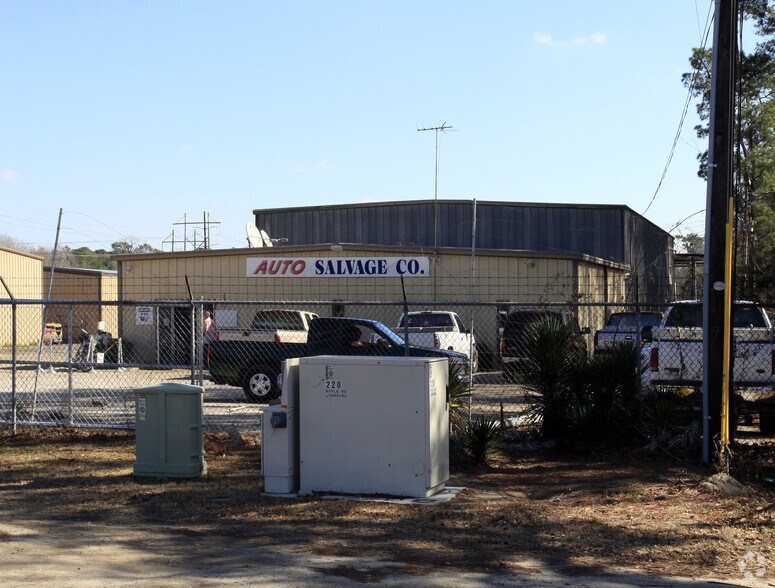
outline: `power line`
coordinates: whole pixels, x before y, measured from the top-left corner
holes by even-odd
[[[700,210],[690,215],[679,221],[666,232],[670,233],[680,227],[684,222],[697,215],[705,212],[705,208]]]
[[[644,216],[654,202],[660,190],[672,161],[683,127],[695,86],[696,75],[692,75],[690,83],[680,119],[667,160],[663,169],[662,174],[655,191],[649,203],[642,213]],[[702,41],[702,49],[706,48],[710,31],[710,25],[713,21],[713,3],[711,3],[707,19],[704,38]]]

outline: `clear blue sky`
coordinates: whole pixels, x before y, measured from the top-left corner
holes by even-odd
[[[538,3],[525,0],[431,1],[132,1],[0,1],[0,233],[33,245],[53,245],[59,209],[63,209],[61,244],[109,249],[112,242],[126,238],[160,247],[184,215],[199,222],[207,211],[215,226],[212,240],[216,247],[243,247],[253,209],[434,198],[435,137],[415,129],[445,122],[454,128],[440,138],[438,198],[557,203],[623,204],[643,214],[655,194],[676,133],[687,94],[680,81],[693,47],[701,45],[712,0],[591,1]],[[706,184],[696,176],[698,152],[706,148],[695,136],[696,113],[692,103],[664,183],[645,216],[666,230],[706,207]],[[704,213],[690,217],[673,234],[704,233]]]

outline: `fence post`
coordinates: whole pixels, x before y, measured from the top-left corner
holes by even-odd
[[[11,403],[12,433],[14,436],[17,432],[17,401],[16,397],[17,369],[17,302],[11,291],[2,277],[0,275],[0,281],[11,299],[11,345],[12,349],[11,362]]]
[[[73,318],[73,304],[69,302],[68,307],[68,354],[67,358],[68,362],[68,424],[72,426],[74,422],[74,416],[73,418],[74,408],[73,383],[72,348]]]

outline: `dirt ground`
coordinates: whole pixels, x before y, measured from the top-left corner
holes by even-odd
[[[403,572],[421,577],[441,571],[465,573],[516,572],[539,561],[572,576],[593,574],[616,568],[636,569],[648,574],[741,581],[747,579],[775,585],[775,485],[765,481],[771,471],[746,467],[746,449],[735,454],[734,464],[746,489],[739,496],[704,491],[702,484],[713,472],[671,457],[567,455],[534,443],[518,443],[487,469],[454,473],[448,485],[466,488],[448,503],[433,505],[327,500],[317,497],[286,499],[261,494],[260,449],[254,438],[207,435],[206,444],[208,475],[199,478],[164,481],[133,477],[134,437],[132,432],[55,429],[21,431],[15,436],[0,429],[0,523],[0,553],[18,553],[11,528],[37,522],[102,533],[113,528],[115,537],[154,550],[155,532],[161,528],[174,536],[176,548],[193,555],[204,543],[227,553],[236,538],[247,541],[257,556],[279,547],[322,557],[364,557],[401,564]],[[368,583],[379,582],[378,574],[362,569],[340,569],[341,577]],[[757,455],[755,464],[775,465],[775,454]]]

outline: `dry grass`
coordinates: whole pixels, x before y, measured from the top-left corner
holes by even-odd
[[[131,433],[52,429],[11,434],[0,430],[0,509],[8,519],[41,518],[142,529],[149,525],[165,525],[183,542],[203,537],[248,537],[262,550],[278,544],[321,554],[342,555],[360,554],[408,563],[418,575],[432,569],[491,570],[521,568],[538,559],[552,562],[566,572],[593,573],[618,565],[661,574],[739,578],[738,562],[749,552],[765,557],[771,574],[775,564],[775,514],[772,487],[748,484],[744,495],[728,496],[700,492],[699,485],[711,472],[688,468],[678,462],[651,458],[593,458],[553,454],[541,451],[513,452],[495,461],[490,469],[456,474],[449,484],[468,488],[451,502],[435,506],[324,500],[313,497],[289,500],[262,496],[259,471],[260,449],[253,438],[238,446],[227,437],[208,436],[206,444],[209,473],[205,477],[164,482],[133,478],[134,438]]]

